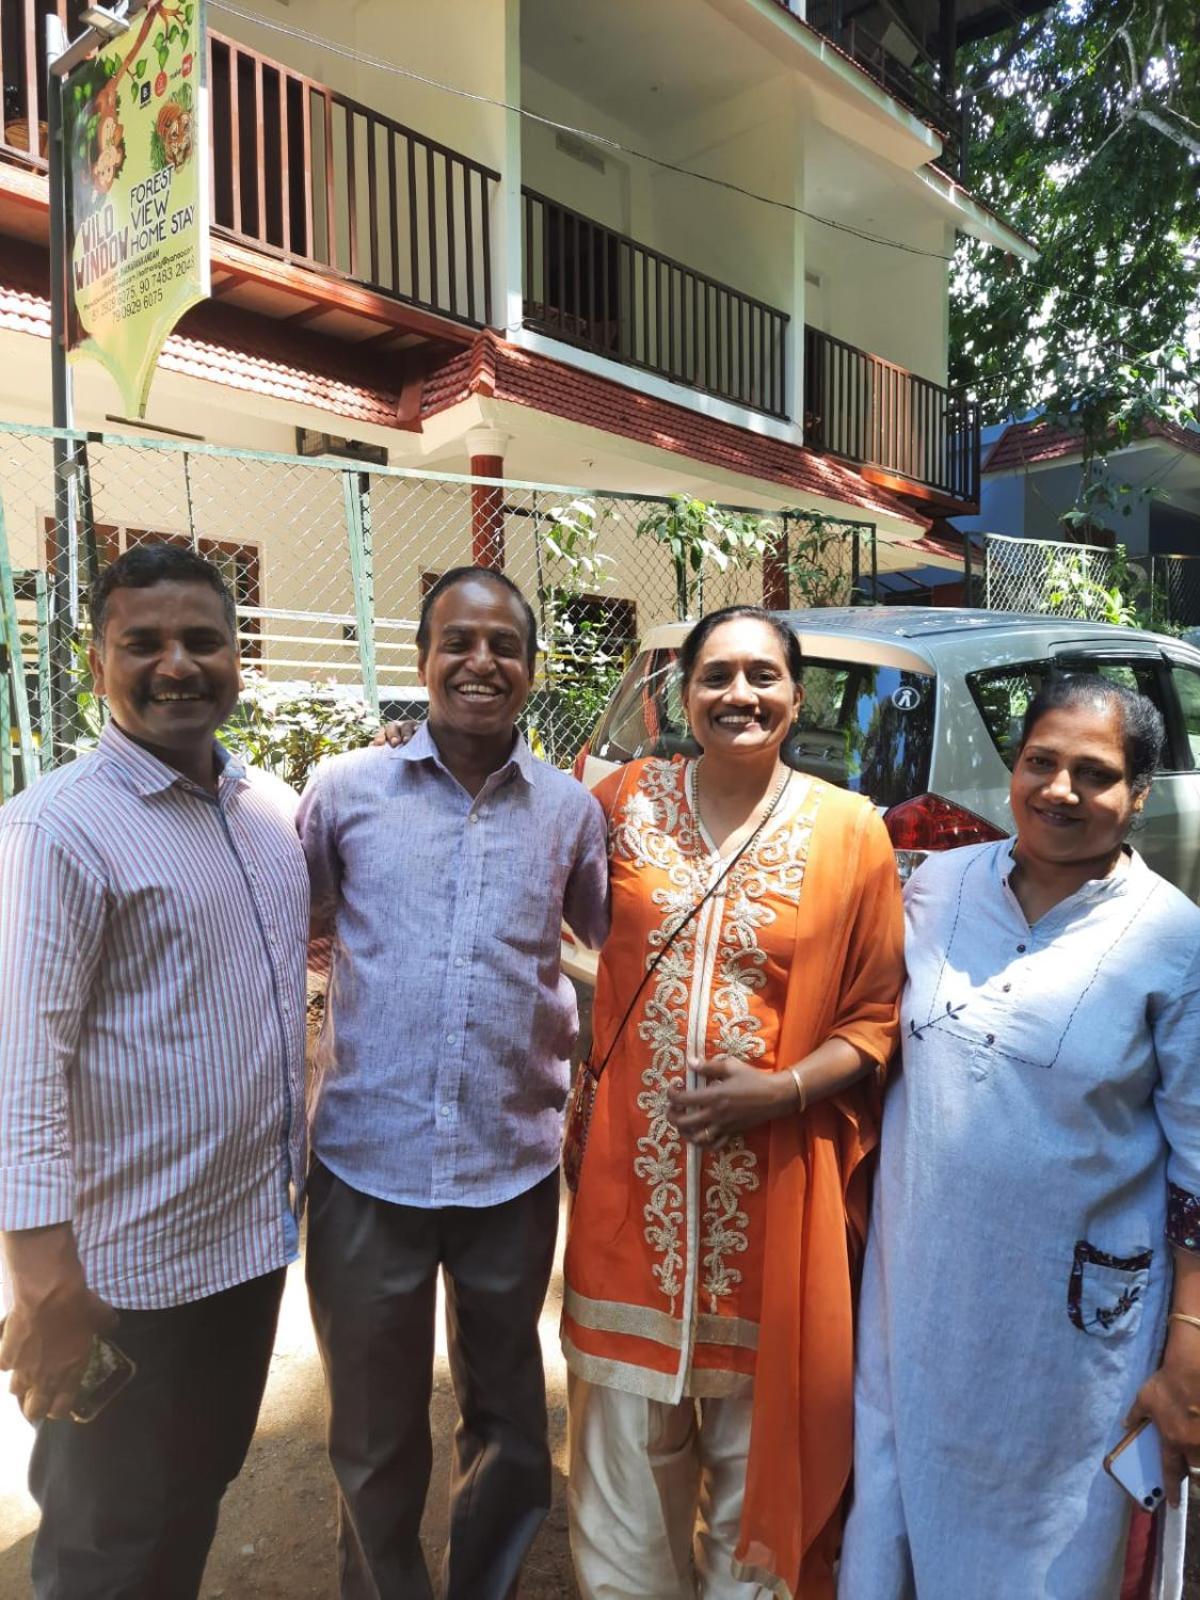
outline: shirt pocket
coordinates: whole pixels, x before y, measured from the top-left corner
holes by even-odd
[[[1148,1248],[1130,1255],[1117,1256],[1101,1250],[1086,1240],[1079,1240],[1075,1245],[1067,1296],[1068,1317],[1079,1330],[1092,1336],[1112,1338],[1131,1336],[1140,1326],[1154,1250]]]

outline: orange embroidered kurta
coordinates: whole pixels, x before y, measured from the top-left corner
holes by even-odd
[[[775,817],[676,941],[648,983],[614,1045],[614,1034],[651,960],[726,866],[697,817],[694,762],[632,762],[595,791],[609,819],[612,932],[601,954],[594,1011],[594,1062],[614,1046],[599,1085],[566,1249],[563,1345],[570,1370],[591,1381],[672,1403],[686,1397],[753,1395],[751,1446],[739,1552],[743,1572],[788,1597],[831,1597],[838,1509],[852,1459],[852,1275],[865,1233],[866,1183],[862,1161],[878,1137],[878,1076],[800,1116],[783,1117],[708,1151],[682,1141],[670,1121],[667,1093],[687,1078],[686,1057],[729,1054],[764,1071],[788,1067],[837,1034],[884,1064],[895,1044],[902,968],[902,916],[894,853],[870,802],[795,773]]]

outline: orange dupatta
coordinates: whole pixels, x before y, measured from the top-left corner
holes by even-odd
[[[863,1161],[878,1142],[882,1075],[878,1073],[798,1117],[782,1117],[771,1124],[763,1294],[748,1467],[737,1559],[739,1576],[762,1583],[786,1600],[834,1600],[833,1566],[840,1538],[840,1506],[851,1470],[853,1441],[853,1286],[865,1239],[870,1175]],[[903,910],[894,852],[872,806],[839,790],[826,789],[814,833],[777,1058],[784,1068],[801,1060],[830,1036],[843,1037],[883,1064],[897,1042],[899,993],[903,979]],[[811,912],[823,906],[835,912],[832,918]]]

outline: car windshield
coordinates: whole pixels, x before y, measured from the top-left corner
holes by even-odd
[[[936,679],[932,675],[872,664],[806,656],[803,669],[804,705],[782,754],[790,766],[869,797],[878,805],[888,807],[925,791],[929,775]],[[631,665],[590,743],[592,754],[601,759],[618,763],[644,756],[694,755],[699,752],[685,725],[675,649],[642,652]]]

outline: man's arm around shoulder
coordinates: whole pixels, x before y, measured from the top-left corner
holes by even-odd
[[[586,792],[582,820],[578,830],[576,855],[564,897],[564,919],[578,939],[589,948],[598,949],[608,935],[610,918],[606,819],[599,804],[591,794]]]

